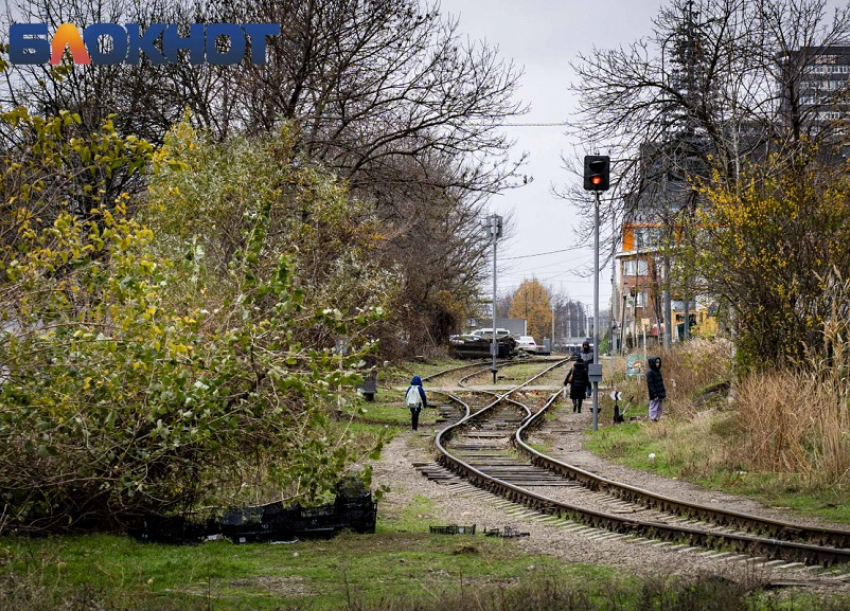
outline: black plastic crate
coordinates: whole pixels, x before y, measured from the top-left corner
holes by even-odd
[[[475,535],[476,529],[476,525],[474,524],[470,526],[449,525],[445,526],[430,526],[429,529],[431,534],[436,534],[459,535],[457,534]]]
[[[197,543],[203,540],[216,529],[215,523],[201,523],[187,519],[185,516],[166,516],[148,515],[143,519],[141,524],[129,531],[132,536],[144,542],[175,544]]]
[[[510,538],[530,537],[530,532],[521,532],[509,526],[505,526],[501,531],[499,528],[489,530],[485,529],[484,534],[489,537]]]
[[[290,541],[295,539],[290,520],[286,519],[291,512],[283,508],[280,503],[276,503],[264,506],[230,507],[220,521],[221,533],[229,538],[235,543],[242,543],[266,541]]]
[[[377,503],[371,500],[371,492],[358,498],[346,497],[337,497],[336,503],[312,507],[303,507],[298,504],[287,508],[279,502],[261,506],[229,508],[220,522],[222,533],[236,543],[242,543],[258,541],[288,541],[298,538],[330,538],[346,528],[361,534],[375,533],[377,513]]]
[[[342,506],[340,509],[339,522],[347,524],[347,527],[360,534],[374,533],[375,531],[377,512],[377,502],[371,502],[367,505],[349,506]]]

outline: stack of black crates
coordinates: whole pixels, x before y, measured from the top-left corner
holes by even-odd
[[[193,543],[223,535],[236,543],[261,542],[283,542],[309,538],[331,538],[346,528],[362,534],[375,532],[377,509],[377,504],[372,498],[371,490],[355,477],[346,477],[337,484],[335,501],[331,504],[303,508],[299,503],[286,508],[279,502],[256,506],[229,507],[220,520],[212,516],[204,523],[195,522],[183,516],[160,517],[148,516],[138,525],[130,530],[130,534],[145,542],[176,543]]]
[[[229,508],[221,520],[221,532],[235,543],[262,541],[290,541],[307,538],[330,538],[346,528],[358,533],[375,533],[377,503],[372,500],[371,491],[358,486],[348,486],[338,485],[335,503],[313,507],[303,507],[298,504],[286,508],[279,502],[261,506]]]

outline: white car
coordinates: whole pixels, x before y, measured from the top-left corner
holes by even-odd
[[[546,347],[537,344],[532,336],[520,336],[517,341],[517,351],[522,351],[531,354],[544,354],[549,352],[544,348]]]
[[[481,328],[475,330],[471,332],[471,335],[480,338],[488,338],[492,339],[492,328]],[[510,330],[502,328],[497,328],[497,341],[507,338],[511,335]]]

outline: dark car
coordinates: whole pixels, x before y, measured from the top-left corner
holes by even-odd
[[[458,336],[452,336],[449,340],[449,355],[455,358],[466,359],[487,358],[492,356],[491,350],[492,340],[488,338],[470,335],[462,335]],[[516,342],[511,336],[497,340],[498,353],[496,357],[504,359],[514,357],[516,353]]]

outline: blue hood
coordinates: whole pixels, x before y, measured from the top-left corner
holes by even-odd
[[[417,375],[412,378],[411,382],[411,386],[422,386],[422,382],[421,377]]]

